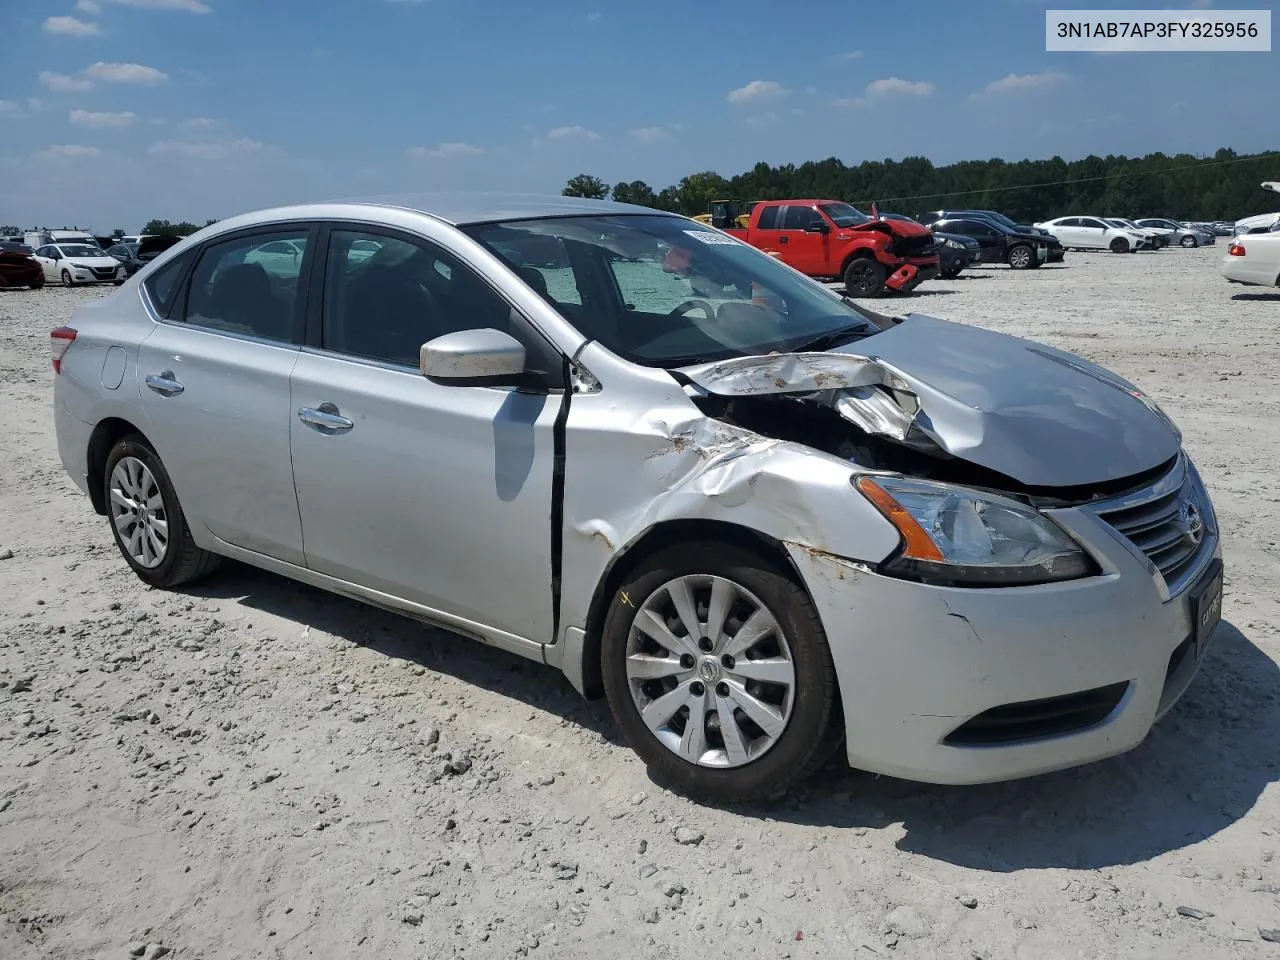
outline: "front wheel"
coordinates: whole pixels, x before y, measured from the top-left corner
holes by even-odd
[[[1128,240],[1122,237],[1118,237],[1111,241],[1109,249],[1114,253],[1124,253],[1130,251],[1130,246]]]
[[[859,257],[850,262],[844,271],[844,282],[848,296],[869,298],[878,297],[883,294],[887,272],[885,267],[872,257]]]
[[[44,278],[41,277],[28,285],[30,289],[35,290],[42,289],[45,284]]]
[[[1018,244],[1011,248],[1008,252],[1007,258],[1009,266],[1013,269],[1027,269],[1033,266],[1035,259],[1033,250],[1030,246],[1023,244]]]
[[[175,587],[204,575],[216,565],[218,557],[198,547],[192,537],[172,482],[161,460],[143,437],[135,433],[119,440],[108,454],[103,477],[105,500],[114,538],[126,561],[140,579],[153,586],[165,588]]]
[[[1196,237],[1191,235],[1188,235],[1181,238],[1180,245],[1185,248],[1194,248],[1198,245]]]
[[[74,285],[74,281],[70,272],[64,269],[61,274],[61,278],[62,282],[65,286],[70,287]]]
[[[693,797],[716,803],[746,802],[777,796],[806,777],[831,755],[843,735],[842,725],[833,721],[838,711],[834,666],[819,617],[806,593],[786,574],[745,548],[711,542],[695,547],[689,543],[659,551],[630,574],[614,593],[603,627],[601,668],[610,710],[629,743],[657,778]]]

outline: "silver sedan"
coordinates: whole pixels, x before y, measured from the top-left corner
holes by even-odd
[[[124,560],[145,583],[172,590],[211,572],[224,556],[438,625],[561,670],[584,696],[606,695],[620,729],[657,776],[676,788],[717,803],[772,796],[801,780],[841,747],[851,766],[918,780],[961,784],[1023,776],[1096,760],[1134,748],[1192,680],[1221,615],[1222,563],[1213,508],[1176,428],[1150,397],[1102,367],[1048,346],[917,314],[904,318],[872,314],[750,246],[692,220],[638,207],[594,201],[447,197],[299,205],[226,219],[175,245],[106,298],[83,304],[51,335],[58,443],[64,466],[109,524]]]
[[[1175,243],[1185,248],[1216,244],[1216,237],[1208,231],[1186,226],[1165,218],[1145,218],[1134,222],[1140,227],[1163,231],[1171,237],[1171,243]]]

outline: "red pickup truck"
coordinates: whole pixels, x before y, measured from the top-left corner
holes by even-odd
[[[731,218],[721,229],[778,258],[790,266],[814,278],[843,280],[850,297],[876,297],[888,290],[907,292],[938,273],[939,261],[932,232],[928,228],[905,221],[872,219],[847,203],[832,200],[792,199],[756,202],[745,230],[736,226]]]

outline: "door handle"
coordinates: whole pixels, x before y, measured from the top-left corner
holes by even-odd
[[[344,432],[351,429],[354,425],[351,420],[341,416],[337,406],[329,401],[314,408],[303,407],[299,409],[297,414],[299,420],[323,433],[333,433]]]
[[[167,370],[158,375],[152,374],[146,375],[145,382],[148,388],[163,396],[174,396],[182,393],[185,389],[182,383],[178,381],[172,371]]]
[[[785,244],[789,243],[789,238],[785,236],[780,236],[777,241],[781,244]]]

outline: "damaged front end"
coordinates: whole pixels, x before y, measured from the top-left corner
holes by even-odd
[[[1141,483],[1168,467],[1180,447],[1180,435],[1164,413],[1132,384],[1078,357],[1020,339],[914,314],[902,322],[854,346],[823,353],[781,354],[742,357],[675,370],[705,414],[765,436],[808,445],[872,471],[886,471],[1050,501],[1085,501]],[[860,347],[872,348],[862,353],[845,352]]]

